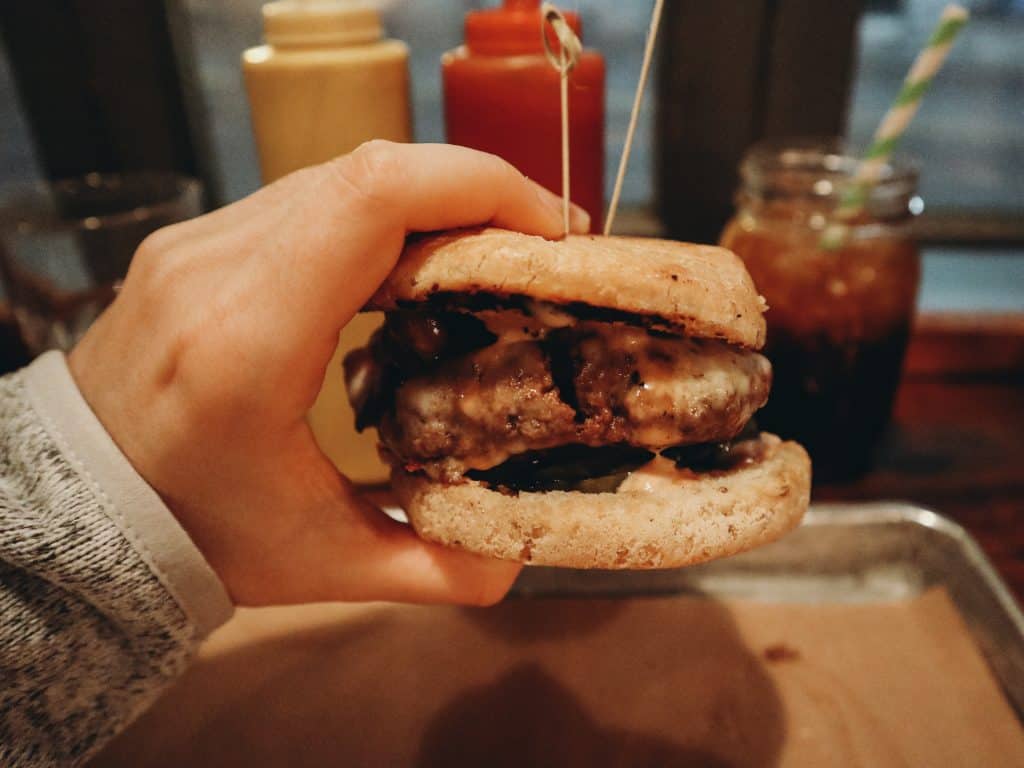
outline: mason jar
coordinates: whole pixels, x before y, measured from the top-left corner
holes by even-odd
[[[851,480],[867,471],[890,416],[913,319],[920,276],[920,256],[910,228],[914,217],[924,206],[916,193],[917,173],[913,166],[895,161],[886,165],[860,213],[848,221],[840,246],[822,247],[822,237],[858,165],[857,159],[843,152],[835,139],[762,142],[749,150],[741,164],[736,216],[724,228],[720,243],[741,256],[768,305],[766,354],[773,364],[774,378],[770,399],[758,418],[760,427],[802,442],[812,455],[816,480]]]

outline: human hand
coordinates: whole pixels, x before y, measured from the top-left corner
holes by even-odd
[[[304,417],[315,399],[340,332],[393,268],[408,233],[487,223],[549,237],[561,235],[561,201],[494,156],[459,147],[372,142],[337,160],[292,174],[233,205],[154,233],[139,247],[119,296],[70,354],[69,366],[85,399],[138,472],[158,492],[220,576],[235,602],[250,605],[330,600],[491,603],[502,597],[519,571],[518,564],[487,560],[426,542],[360,497],[318,448]],[[573,230],[587,231],[587,215],[574,207]]]

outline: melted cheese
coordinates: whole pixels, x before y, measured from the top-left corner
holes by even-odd
[[[672,461],[659,455],[630,473],[623,481],[616,492],[625,493],[635,492],[647,494],[653,494],[678,484],[686,478],[676,467]]]
[[[518,341],[543,339],[549,330],[572,326],[577,323],[576,318],[553,305],[546,302],[528,301],[526,305],[526,311],[515,309],[485,310],[474,313],[486,326],[489,331],[498,337],[498,343],[509,343]]]

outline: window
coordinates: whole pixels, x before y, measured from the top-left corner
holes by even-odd
[[[969,4],[973,14],[902,142],[900,151],[918,159],[922,166],[921,193],[930,212],[957,216],[960,231],[966,229],[962,216],[1024,217],[1024,58],[1021,54],[1024,37],[1024,3],[1020,0],[988,0]],[[870,3],[860,25],[857,68],[849,112],[849,134],[856,146],[865,146],[894,96],[919,47],[927,38],[946,0],[905,0]]]

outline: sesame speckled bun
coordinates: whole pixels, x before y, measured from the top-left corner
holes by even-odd
[[[779,538],[799,523],[809,503],[811,471],[809,458],[801,446],[762,432],[757,459],[729,471],[706,473],[677,470],[669,460],[659,457],[627,479],[614,493],[554,492],[505,494],[472,482],[453,485],[438,484],[398,469],[393,472],[393,487],[415,530],[422,538],[487,556],[535,564],[580,568],[639,569],[679,567],[735,554]]]
[[[721,247],[646,238],[577,235],[556,241],[496,228],[446,232],[417,239],[407,246],[398,265],[368,304],[368,309],[387,310],[445,295],[524,296],[561,305],[576,303],[642,317],[650,326],[693,338],[719,339],[749,349],[759,349],[765,341],[764,303],[739,257]]]

